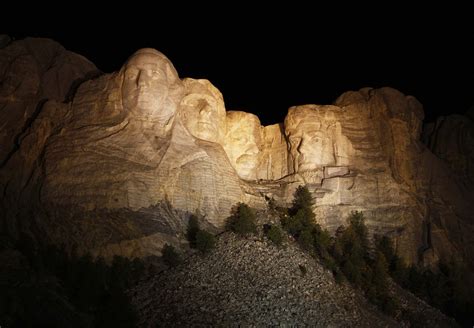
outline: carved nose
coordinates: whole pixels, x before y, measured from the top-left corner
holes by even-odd
[[[201,107],[199,113],[201,114],[199,115],[205,116],[209,116],[211,112],[211,110],[210,106],[206,104],[206,105]]]
[[[140,71],[137,77],[137,85],[141,87],[146,85],[148,80],[146,72],[142,71]]]

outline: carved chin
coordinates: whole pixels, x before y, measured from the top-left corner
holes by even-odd
[[[240,166],[240,164],[237,168],[237,172],[240,177],[246,179],[252,179],[253,177],[253,172],[254,167],[246,166]]]
[[[245,168],[250,170],[254,168],[257,164],[257,160],[256,155],[252,155],[244,154],[238,158],[236,162],[239,167]]]
[[[173,119],[175,114],[175,110],[171,108],[165,110],[162,105],[149,102],[140,101],[134,106],[133,106],[131,111],[136,118],[149,121],[151,123],[158,123],[163,126],[169,124]]]
[[[218,137],[217,129],[211,124],[207,123],[203,123],[199,122],[195,128],[192,130],[194,130],[192,134],[196,137],[200,139],[208,141],[215,142],[217,141]]]

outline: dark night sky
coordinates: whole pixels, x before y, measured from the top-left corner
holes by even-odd
[[[95,63],[103,72],[111,72],[119,69],[129,56],[139,48],[152,47],[161,51],[172,61],[181,77],[207,78],[223,93],[227,110],[238,109],[256,113],[264,124],[276,123],[283,120],[289,106],[308,103],[329,104],[345,91],[354,90],[367,86],[377,87],[391,86],[405,93],[414,95],[424,104],[426,119],[430,120],[439,115],[451,113],[462,113],[474,104],[474,56],[470,48],[474,43],[474,34],[462,20],[446,23],[436,17],[429,23],[410,18],[396,17],[397,25],[384,17],[374,20],[356,19],[341,27],[336,16],[319,22],[317,15],[310,19],[282,20],[278,24],[249,22],[244,19],[225,23],[225,18],[211,24],[189,23],[181,29],[152,24],[133,30],[107,29],[102,32],[96,30],[76,32],[63,26],[55,31],[33,31],[17,33],[13,30],[6,32],[17,39],[27,36],[40,36],[53,38],[69,50],[82,54]]]

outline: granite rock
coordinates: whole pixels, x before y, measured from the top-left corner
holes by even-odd
[[[12,42],[0,51],[0,122],[0,194],[4,225],[0,226],[9,234],[17,235],[22,230],[38,229],[53,242],[77,245],[83,250],[111,257],[115,254],[134,256],[160,255],[161,246],[166,242],[182,247],[189,213],[199,211],[211,231],[221,230],[233,205],[243,201],[256,208],[266,207],[265,199],[273,198],[281,205],[290,205],[294,190],[301,184],[307,185],[315,200],[314,212],[319,223],[332,232],[342,225],[353,210],[363,211],[370,232],[388,235],[394,240],[398,253],[409,262],[420,262],[431,265],[441,258],[468,258],[474,247],[472,213],[474,201],[472,186],[466,179],[472,179],[472,121],[468,118],[445,118],[425,133],[429,149],[420,140],[423,107],[416,99],[391,88],[372,89],[368,88],[344,93],[331,105],[307,105],[291,107],[283,123],[263,127],[255,115],[241,111],[226,111],[222,94],[207,80],[186,78],[181,80],[169,59],[155,49],[141,49],[131,56],[117,73],[98,75],[95,66],[84,58],[67,51],[53,41],[37,39]]]

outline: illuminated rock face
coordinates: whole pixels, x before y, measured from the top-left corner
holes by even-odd
[[[473,248],[472,207],[474,203],[472,187],[460,184],[450,169],[419,141],[424,110],[417,100],[390,88],[366,89],[344,93],[331,105],[305,105],[290,108],[284,123],[262,127],[256,115],[239,111],[226,111],[222,95],[208,80],[180,79],[170,61],[161,53],[152,49],[142,49],[133,54],[119,72],[90,79],[86,77],[95,68],[82,57],[67,53],[68,57],[78,61],[71,76],[86,79],[74,92],[54,91],[37,96],[43,85],[51,85],[50,80],[31,73],[36,71],[35,63],[22,55],[26,47],[20,43],[15,43],[0,51],[2,70],[2,118],[1,143],[0,190],[6,233],[18,234],[18,225],[28,229],[31,224],[42,226],[50,238],[59,244],[78,244],[81,250],[108,257],[118,254],[129,256],[159,255],[164,242],[180,246],[184,239],[189,213],[198,211],[203,215],[205,228],[216,231],[222,228],[232,206],[238,202],[245,202],[255,207],[266,207],[264,197],[274,197],[279,203],[290,204],[297,185],[306,184],[313,194],[318,223],[332,231],[344,223],[352,210],[364,212],[371,233],[387,234],[394,239],[398,252],[409,261],[430,263],[441,257],[456,256]],[[446,159],[460,176],[469,176],[471,164],[462,166],[451,151]],[[448,146],[438,144],[432,149],[441,154]],[[63,103],[67,93],[72,101]],[[470,163],[470,155],[461,158]],[[437,134],[448,133],[439,128]],[[14,64],[16,56],[21,64]]]
[[[123,80],[121,93],[123,106],[131,118],[151,124],[155,124],[156,135],[164,136],[169,133],[173,124],[181,94],[183,87],[178,75],[171,62],[161,53],[154,49],[145,48],[138,51],[130,57],[121,70],[120,75]]]
[[[319,170],[327,166],[340,166],[348,164],[353,151],[352,145],[348,139],[341,133],[341,123],[340,118],[342,111],[339,107],[333,106],[328,106],[306,105],[306,106],[291,107],[285,120],[285,132],[288,139],[290,152],[292,159],[292,172],[296,172],[300,173],[306,171]]]
[[[263,146],[262,139],[263,128],[260,124],[258,117],[252,114],[240,111],[229,111],[227,114],[227,130],[224,147],[226,152],[233,167],[241,178],[249,180],[255,180],[257,176],[257,171],[261,158],[261,154]]]
[[[180,101],[184,93],[184,88],[169,60],[163,54],[151,49],[142,49],[133,54],[118,74],[104,75],[98,79],[86,82],[79,88],[71,105],[71,119],[62,129],[61,134],[50,138],[49,144],[45,151],[45,181],[41,196],[44,202],[66,206],[78,206],[90,211],[99,208],[118,208],[125,207],[133,209],[146,208],[156,203],[159,192],[156,186],[155,172],[159,166],[170,144],[172,129]]]
[[[50,208],[75,208],[79,211],[95,213],[117,213],[125,209],[133,212],[128,216],[146,218],[151,208],[157,208],[164,213],[160,225],[152,229],[146,228],[156,226],[153,222],[126,220],[127,224],[120,225],[120,236],[113,244],[89,241],[95,254],[110,255],[115,251],[122,250],[129,256],[136,254],[142,256],[148,254],[143,245],[165,240],[176,245],[180,239],[175,237],[186,230],[187,212],[201,211],[212,229],[222,228],[231,207],[239,201],[251,202],[242,190],[241,183],[231,165],[219,141],[224,137],[225,125],[225,113],[221,94],[208,81],[186,79],[184,83],[179,80],[170,62],[160,53],[146,49],[139,51],[130,58],[118,74],[105,75],[98,79],[84,83],[79,89],[71,106],[72,118],[63,127],[60,135],[50,137],[44,156],[45,175],[41,192],[42,202]],[[148,251],[155,255],[159,247],[149,246]],[[143,237],[135,231],[149,230]],[[132,240],[128,240],[126,231],[135,236]],[[103,226],[104,231],[111,228]],[[199,124],[193,124],[198,118]]]
[[[263,143],[260,159],[259,167],[257,171],[257,178],[260,180],[278,180],[288,175],[288,146],[286,138],[284,134],[284,128],[283,124],[273,124],[263,128],[262,144]]]
[[[319,223],[332,231],[344,224],[351,211],[359,210],[365,213],[367,225],[372,233],[388,234],[395,240],[400,254],[410,261],[417,259],[418,240],[414,237],[421,233],[417,228],[422,226],[424,206],[413,197],[410,187],[414,180],[406,181],[397,178],[404,167],[396,159],[396,153],[409,158],[418,155],[417,139],[409,128],[411,123],[391,116],[388,110],[392,103],[383,96],[397,91],[387,88],[376,90],[370,89],[347,93],[341,96],[334,105],[323,106],[310,105],[291,107],[285,120],[285,132],[289,145],[289,170],[295,185],[306,184],[315,197],[315,211]],[[288,196],[293,192],[295,187],[290,185]],[[407,98],[402,94],[397,92],[397,96],[403,99]],[[405,106],[406,111],[411,110]]]
[[[277,180],[282,178],[288,174],[288,155],[286,139],[281,124],[276,124],[262,127],[259,118],[253,114],[240,111],[228,111],[226,125],[227,131],[224,143],[224,148],[229,159],[232,165],[239,177],[245,180]]]
[[[226,115],[224,102],[222,94],[207,80],[202,79],[198,80],[187,78],[183,80],[186,90],[186,94],[181,101],[181,114],[182,120],[187,129],[195,138],[222,144],[226,129],[226,124],[225,117]]]

